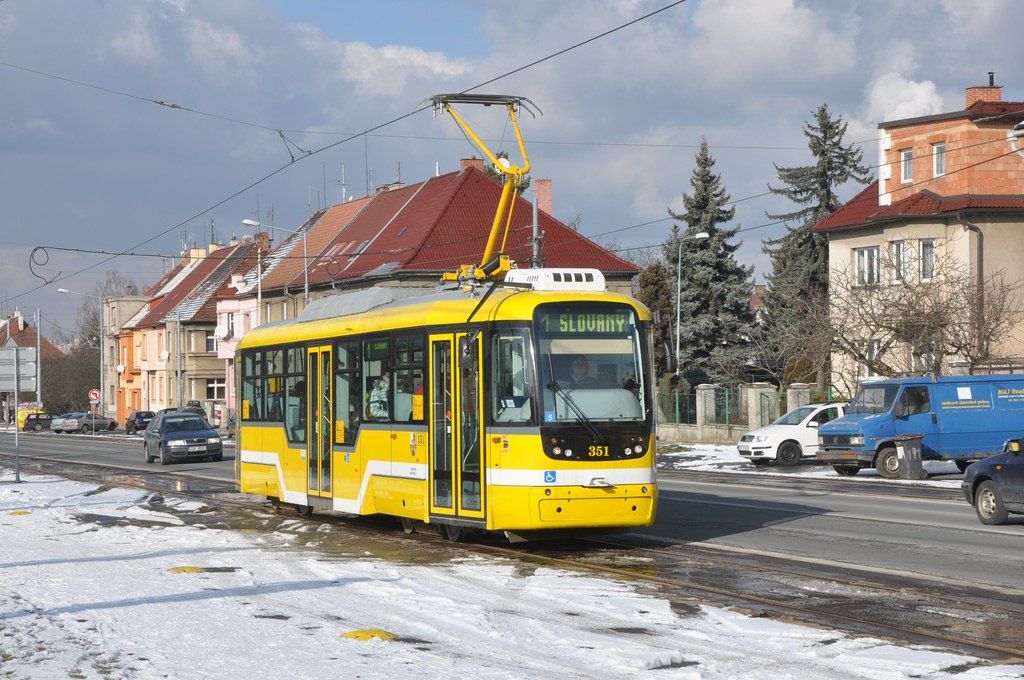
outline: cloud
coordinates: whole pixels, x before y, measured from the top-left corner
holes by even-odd
[[[879,122],[939,113],[944,110],[942,97],[938,93],[936,85],[932,80],[914,81],[906,78],[895,72],[889,72],[878,77],[867,87],[866,96],[865,114],[868,121]]]
[[[148,14],[140,10],[132,12],[130,26],[113,38],[110,45],[113,52],[122,57],[143,66],[150,66],[160,61],[161,55],[161,49],[159,39],[150,27]]]
[[[830,13],[799,4],[792,0],[720,0],[702,3],[693,15],[693,23],[698,32],[688,53],[689,57],[706,69],[707,77],[729,83],[748,83],[765,78],[773,81],[794,82],[849,73],[856,64],[856,22],[845,20],[842,12]],[[835,29],[830,25],[830,19],[838,25]]]
[[[246,41],[241,32],[232,26],[217,25],[198,17],[189,20],[184,33],[187,46],[189,62],[199,68],[210,80],[225,83],[238,77],[241,71],[260,61],[259,55],[263,48],[254,41]]]

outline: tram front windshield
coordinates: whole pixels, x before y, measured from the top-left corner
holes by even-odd
[[[647,389],[643,367],[643,339],[641,327],[633,309],[626,305],[611,303],[560,303],[540,306],[535,317],[543,420],[545,424],[586,421],[645,421],[647,412]]]

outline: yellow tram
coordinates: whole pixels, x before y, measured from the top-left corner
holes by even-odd
[[[653,523],[657,499],[649,311],[634,299],[606,292],[603,274],[595,269],[516,269],[502,251],[516,192],[529,165],[515,112],[527,99],[497,95],[438,95],[433,103],[448,112],[507,178],[482,259],[443,277],[450,289],[419,298],[398,299],[394,288],[378,288],[315,300],[297,320],[255,328],[239,342],[237,360],[239,394],[236,469],[240,489],[309,511],[319,510],[396,516],[408,527],[417,522],[439,525],[453,541],[474,530],[503,531],[512,536],[540,530],[644,526]],[[496,157],[453,109],[452,102],[504,106],[524,157],[520,166]]]
[[[251,330],[240,343],[240,417],[237,442],[239,489],[300,507],[358,514],[382,513],[413,521],[446,525],[449,536],[457,539],[465,528],[514,532],[558,528],[643,526],[653,522],[656,502],[652,388],[647,309],[628,297],[602,292],[603,278],[598,270],[515,270],[509,274],[549,280],[526,289],[498,287],[484,302],[458,291],[383,303],[353,314],[280,323]],[[324,306],[365,308],[358,293],[323,300]],[[558,279],[585,279],[578,284],[553,281]]]

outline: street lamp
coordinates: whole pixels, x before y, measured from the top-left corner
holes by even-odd
[[[105,387],[104,365],[105,345],[104,299],[99,296],[74,291],[64,288],[58,288],[57,292],[63,294],[71,294],[94,299],[100,301],[100,335],[99,339],[100,351],[100,383],[99,387],[100,391],[100,414],[105,416],[105,408],[106,404],[105,399],[106,394]],[[96,427],[94,423],[93,432],[94,435]]]
[[[675,366],[675,374],[680,376],[680,365],[679,361],[680,349],[681,294],[681,255],[683,242],[708,239],[710,235],[706,232],[699,232],[699,233],[683,238],[678,239],[677,268],[677,297],[676,301],[677,315],[676,321]]]

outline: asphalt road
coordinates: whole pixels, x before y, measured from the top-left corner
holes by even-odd
[[[963,501],[909,494],[906,489],[884,487],[865,490],[825,482],[767,486],[745,479],[723,481],[692,473],[660,474],[661,497],[656,525],[633,534],[656,538],[663,544],[693,547],[705,547],[740,555],[813,565],[817,569],[851,569],[887,577],[908,577],[919,581],[974,586],[1017,598],[1024,594],[1024,516],[1010,519],[1014,524],[996,528],[980,525],[972,508]],[[141,441],[120,436],[58,435],[43,433],[22,436],[22,457],[104,465],[128,470],[220,481],[233,479],[234,447],[226,444],[223,462],[177,463],[167,467],[144,463]],[[13,453],[13,433],[0,433],[0,452]]]

